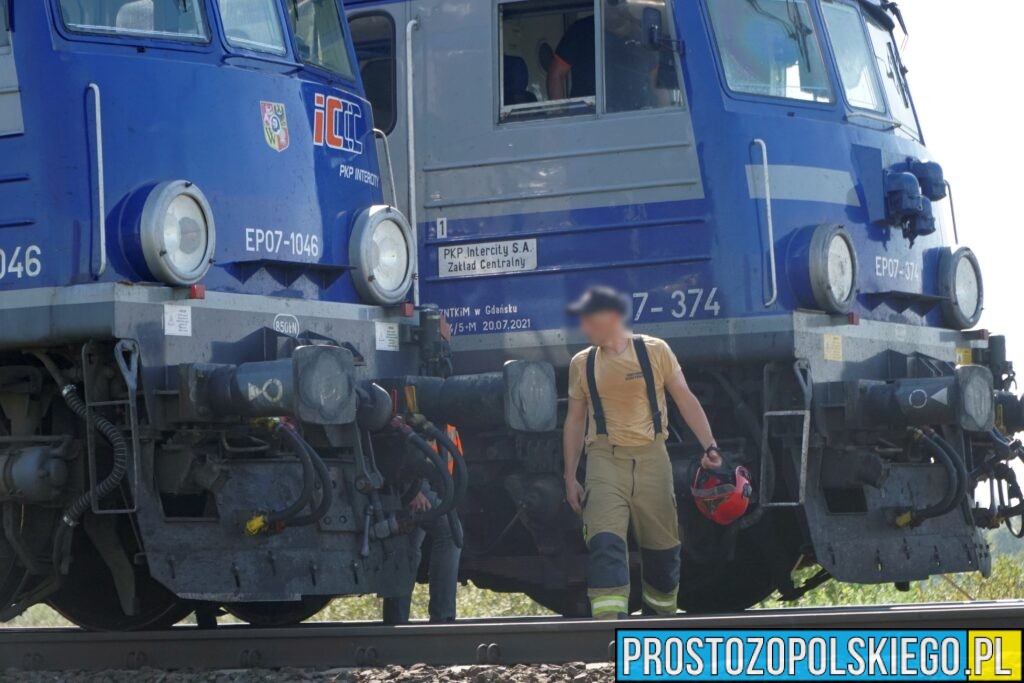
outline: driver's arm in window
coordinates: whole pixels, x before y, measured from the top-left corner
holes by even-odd
[[[566,82],[572,70],[572,66],[557,56],[550,64],[547,74],[547,83],[548,99],[552,101],[562,100],[566,99]]]
[[[547,79],[548,99],[553,101],[571,98],[593,97],[596,93],[595,76],[596,67],[595,58],[595,27],[593,15],[579,20],[572,24],[562,37],[555,51],[555,55],[549,68]],[[566,92],[566,82],[571,75],[571,92]]]

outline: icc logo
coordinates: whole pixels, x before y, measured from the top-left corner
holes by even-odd
[[[261,101],[260,105],[266,143],[276,151],[281,152],[288,148],[290,140],[285,104]]]
[[[359,104],[333,96],[327,96],[318,92],[314,98],[314,144],[359,155],[363,153],[363,144],[360,139],[359,122],[363,118],[362,109]]]

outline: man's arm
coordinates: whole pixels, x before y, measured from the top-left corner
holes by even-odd
[[[681,416],[697,438],[705,451],[716,444],[707,416],[699,401],[688,386],[682,371],[678,369],[665,383],[665,388],[672,398],[678,409]],[[721,456],[716,451],[706,452],[701,464],[707,469],[714,469],[722,465]]]
[[[549,66],[547,77],[547,89],[549,101],[556,101],[566,99],[565,85],[572,68],[568,63],[556,55]]]
[[[570,397],[568,401],[568,409],[563,430],[563,443],[564,475],[566,487],[566,500],[577,514],[581,513],[581,499],[583,490],[577,478],[577,471],[584,444],[587,404],[585,400]]]

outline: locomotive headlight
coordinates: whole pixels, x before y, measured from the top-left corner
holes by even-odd
[[[794,291],[801,304],[831,313],[846,313],[851,309],[855,300],[858,264],[852,239],[847,231],[840,225],[822,225],[796,233],[791,247],[788,268]]]
[[[975,255],[970,249],[961,248],[954,252],[949,249],[944,250],[940,258],[939,267],[939,292],[942,297],[942,311],[945,322],[954,329],[965,330],[974,327],[980,320],[984,303],[984,287],[979,264]]]
[[[144,205],[140,226],[140,240],[145,261],[153,276],[169,285],[180,286],[196,283],[205,276],[211,265],[215,247],[215,229],[211,206],[200,189],[188,181],[178,180],[159,184],[151,192]]]
[[[379,205],[369,208],[357,217],[350,241],[349,254],[350,262],[354,269],[352,276],[354,285],[365,301],[381,305],[391,305],[403,302],[412,284],[415,270],[415,247],[410,226],[404,216],[394,207]]]

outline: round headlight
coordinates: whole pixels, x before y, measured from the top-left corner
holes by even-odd
[[[939,293],[942,298],[942,311],[945,322],[954,329],[963,330],[973,328],[979,321],[984,307],[984,288],[979,264],[975,255],[969,248],[961,248],[954,252],[949,249],[943,250],[939,265]]]
[[[818,307],[829,313],[847,313],[852,308],[856,294],[857,258],[851,237],[843,227],[838,225],[824,225],[815,229],[808,252],[811,287],[814,299]]]
[[[415,271],[415,248],[411,229],[405,217],[394,207],[379,205],[369,208],[357,217],[350,241],[350,263],[354,269],[352,275],[354,286],[366,302],[381,305],[391,305],[399,303],[405,299],[412,284]]]
[[[193,184],[187,181],[177,180],[159,184],[151,191],[144,205],[140,226],[140,240],[145,261],[153,276],[170,285],[181,286],[196,283],[205,276],[211,266],[215,247],[215,228],[211,208],[204,194]]]

